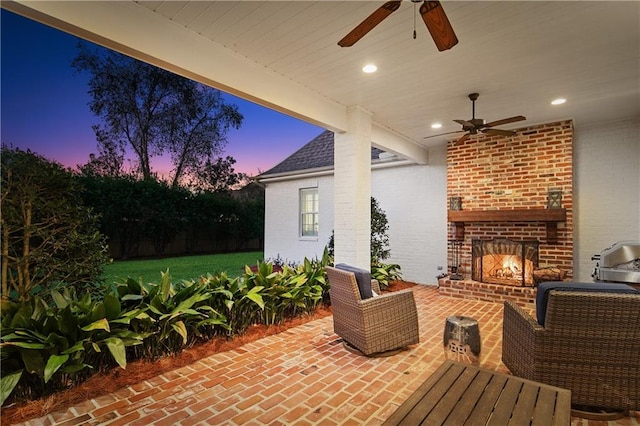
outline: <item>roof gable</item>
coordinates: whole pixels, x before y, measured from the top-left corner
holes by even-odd
[[[275,166],[260,175],[262,177],[278,174],[296,172],[321,168],[332,168],[334,164],[334,132],[326,130],[317,136],[291,155]],[[379,158],[379,154],[384,152],[377,148],[371,148],[371,160]]]

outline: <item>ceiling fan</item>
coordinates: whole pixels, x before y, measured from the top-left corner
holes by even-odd
[[[451,48],[457,44],[458,40],[445,13],[443,8],[439,1],[423,1],[420,7],[419,12],[433,39],[439,51],[443,51]],[[385,3],[358,25],[354,29],[338,42],[338,45],[342,47],[348,47],[353,45],[363,37],[377,25],[399,8],[402,0],[396,1],[389,1]],[[423,0],[410,0],[414,3],[419,3]],[[414,39],[416,36],[414,23]]]
[[[425,137],[425,139],[451,134],[463,132],[467,132],[456,142],[461,143],[468,139],[471,135],[475,135],[479,132],[492,135],[511,136],[515,135],[515,131],[496,129],[495,126],[526,120],[526,117],[520,115],[507,118],[486,123],[484,119],[475,118],[475,102],[479,96],[478,92],[467,95],[472,102],[472,118],[469,120],[454,119],[453,121],[462,125],[462,130],[438,134]]]

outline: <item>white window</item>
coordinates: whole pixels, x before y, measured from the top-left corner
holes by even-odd
[[[300,235],[303,237],[318,237],[318,188],[304,188],[300,190]]]

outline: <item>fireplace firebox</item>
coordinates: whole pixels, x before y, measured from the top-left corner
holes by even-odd
[[[472,239],[472,280],[489,283],[518,286],[534,286],[533,270],[538,267],[539,253],[539,241],[518,241],[506,239],[494,239],[490,240]]]

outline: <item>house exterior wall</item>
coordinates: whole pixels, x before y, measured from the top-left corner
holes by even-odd
[[[389,237],[392,256],[384,262],[400,264],[404,280],[420,283],[437,285],[436,277],[447,270],[446,259],[447,255],[446,188],[446,148],[432,148],[429,153],[429,165],[414,165],[376,170],[372,172],[372,196],[377,199],[381,208],[386,214],[389,221]]]
[[[333,228],[333,175],[327,175],[316,177],[267,183],[265,191],[265,231],[264,254],[266,260],[279,258],[288,261],[299,262],[306,258],[310,259],[322,257],[324,247],[328,244]],[[318,233],[318,238],[300,237],[299,198],[299,189],[318,187],[319,210]]]
[[[573,141],[573,206],[574,210],[573,279],[588,282],[594,265],[590,257],[619,240],[640,240],[640,118],[588,126],[575,125]],[[388,216],[390,227],[389,233],[392,258],[388,260],[401,265],[404,279],[423,284],[436,284],[435,276],[447,271],[447,218],[448,200],[446,192],[446,148],[431,148],[429,155],[431,164],[372,169],[372,193]],[[266,187],[266,208],[265,259],[280,257],[294,261],[320,256],[330,237],[333,226],[333,175],[269,183]],[[320,215],[319,236],[316,241],[301,241],[298,237],[298,188],[318,185],[320,200]]]
[[[576,126],[575,135],[575,198],[576,209],[575,253],[575,279],[589,282],[595,265],[591,257],[618,241],[640,240],[640,118],[631,119],[591,126]]]
[[[372,169],[372,196],[376,198],[389,221],[389,236],[392,257],[385,262],[400,264],[404,280],[427,284],[437,284],[436,276],[446,269],[446,215],[441,213],[446,210],[446,152],[444,148],[437,148],[430,151],[430,164],[426,166],[413,164]],[[305,257],[309,258],[320,257],[331,235],[333,228],[333,175],[310,179],[300,179],[266,183],[266,194],[265,259],[274,259],[278,256],[289,261],[299,262]],[[319,236],[315,241],[301,240],[298,236],[297,200],[299,188],[313,186],[318,185],[320,207]]]

